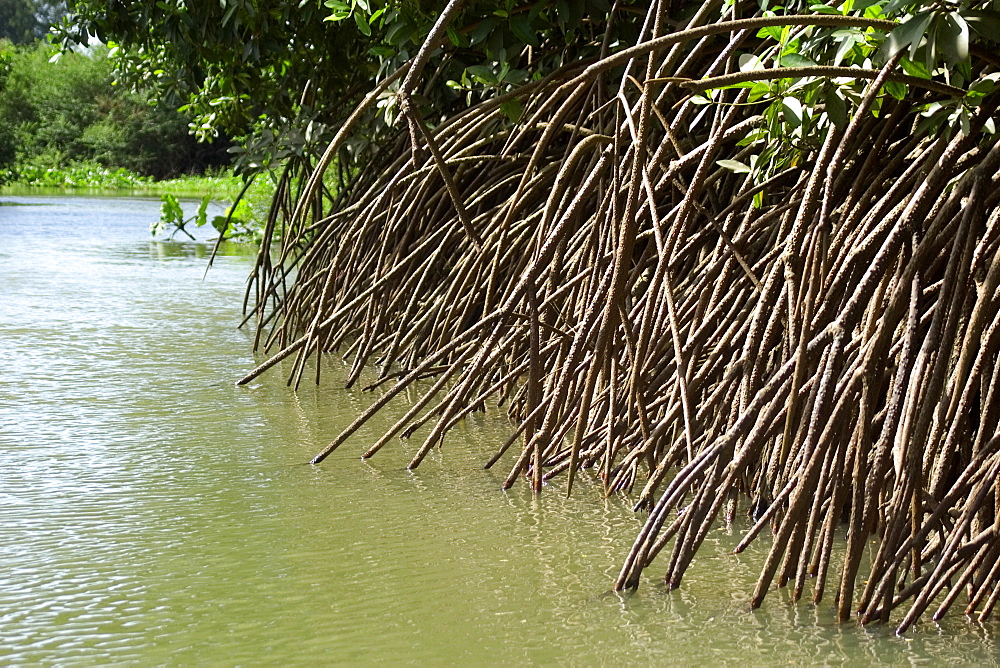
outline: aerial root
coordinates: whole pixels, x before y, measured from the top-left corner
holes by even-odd
[[[980,106],[970,134],[914,139],[909,115],[924,89],[907,100],[882,99],[878,117],[866,112],[895,63],[876,73],[849,127],[829,124],[819,144],[805,147],[778,172],[758,178],[726,161],[749,161],[747,137],[765,123],[743,87],[719,92],[716,105],[694,105],[683,81],[731,73],[731,61],[718,58],[746,40],[745,24],[738,21],[655,36],[603,60],[568,68],[511,93],[525,107],[520,122],[511,124],[497,100],[483,102],[429,130],[418,117],[334,198],[321,187],[324,164],[289,167],[250,288],[250,319],[258,323],[258,343],[275,355],[259,369],[292,357],[290,383],[300,383],[310,358],[341,347],[350,357],[349,385],[372,365],[397,382],[314,459],[318,463],[407,387],[433,375],[427,392],[364,456],[372,456],[395,436],[429,426],[410,466],[414,468],[462,417],[487,405],[504,406],[517,431],[486,464],[511,460],[505,487],[526,476],[536,491],[547,480],[592,469],[608,494],[633,492],[648,517],[625,560],[615,587],[630,589],[671,540],[665,582],[677,587],[721,511],[743,498],[756,519],[736,550],[747,550],[769,526],[773,535],[750,605],[757,608],[776,583],[819,603],[829,585],[840,618],[885,622],[900,607],[902,633],[930,608],[937,619],[964,594],[966,613],[985,621],[1000,598],[1000,304],[999,143],[978,133],[997,103]],[[606,84],[613,67],[625,67],[618,93]],[[271,255],[272,232],[284,225],[279,254]],[[847,544],[835,559],[832,544],[843,526]]]

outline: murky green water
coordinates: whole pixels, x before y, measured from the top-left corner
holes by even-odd
[[[248,335],[235,329],[250,255],[231,246],[202,282],[207,244],[150,241],[147,224],[157,217],[158,202],[126,199],[3,197],[33,206],[0,206],[0,664],[450,664],[552,663],[593,664],[998,663],[1000,625],[977,626],[955,617],[944,628],[927,623],[903,640],[886,630],[838,626],[826,607],[790,606],[779,593],[754,614],[745,610],[763,548],[736,558],[727,553],[738,539],[722,528],[711,537],[679,591],[668,592],[651,576],[635,596],[619,596],[608,590],[640,523],[623,502],[605,499],[584,484],[566,501],[559,483],[536,501],[522,487],[500,492],[503,471],[482,471],[481,464],[506,435],[502,423],[481,417],[469,421],[414,473],[404,470],[415,445],[394,444],[368,463],[359,460],[367,431],[317,468],[304,463],[371,399],[329,385],[290,391],[279,370],[242,389],[232,383],[254,364]]]

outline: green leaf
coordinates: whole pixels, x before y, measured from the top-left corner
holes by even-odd
[[[751,169],[748,165],[736,160],[727,159],[717,160],[717,164],[726,169],[735,173],[750,173]]]
[[[842,128],[846,127],[848,122],[846,103],[838,90],[834,86],[826,87],[824,99],[825,97],[826,111],[828,116],[835,126]]]
[[[752,88],[758,84],[759,82],[748,81],[750,82],[740,82],[732,84],[725,85],[711,90],[724,90],[733,89]]]
[[[372,33],[371,28],[367,21],[364,17],[361,12],[355,11],[353,15],[356,23],[361,33],[367,37],[370,37]]]
[[[883,89],[890,95],[896,99],[901,100],[905,99],[907,91],[907,86],[904,84],[890,81],[885,83]]]
[[[860,11],[868,8],[874,5],[878,4],[883,0],[857,0],[853,3],[852,10],[855,11]]]
[[[968,109],[962,108],[959,112],[959,120],[962,133],[966,136],[971,136],[971,126]]]
[[[219,216],[214,216],[211,222],[212,226],[220,235],[224,235],[226,231],[228,221],[226,216],[222,215],[217,215]]]
[[[782,34],[782,26],[769,26],[759,30],[756,37],[763,38],[770,38],[780,42]]]
[[[779,67],[809,67],[816,66],[816,63],[810,59],[795,53],[788,53],[779,57]]]
[[[748,53],[744,53],[739,56],[738,61],[740,71],[747,71],[763,69],[763,66],[759,57]]]
[[[966,10],[961,13],[963,17],[971,29],[984,38],[996,42],[1000,39],[1000,13],[995,11],[973,10]]]
[[[168,194],[161,195],[160,220],[151,226],[151,233],[158,234],[164,231],[169,227],[182,228],[185,223],[183,211],[178,200],[174,195]]]
[[[521,14],[511,17],[509,24],[511,30],[517,38],[524,43],[535,47],[539,46],[538,36],[536,32],[532,27],[531,23],[528,17]]]
[[[839,39],[839,44],[834,58],[833,65],[838,66],[844,59],[855,47],[859,43],[863,43],[864,39],[857,31],[836,31],[833,35]],[[836,34],[841,32],[846,33],[841,35]]]
[[[889,35],[884,44],[886,52],[885,59],[890,58],[903,48],[910,47],[910,58],[912,59],[933,18],[933,13],[928,11],[916,14],[895,28]]]
[[[799,100],[790,96],[786,96],[782,101],[782,110],[786,123],[794,127],[798,127],[802,122],[802,106]]]
[[[934,134],[944,121],[943,116],[930,116],[922,119],[917,125],[914,132],[918,135],[929,134]]]
[[[882,10],[884,14],[889,14],[898,10],[910,4],[914,4],[914,0],[891,0]]]
[[[513,99],[507,100],[501,104],[501,111],[508,117],[510,121],[516,123],[522,116],[524,109],[520,101],[515,98]]]
[[[950,63],[954,64],[969,59],[969,26],[958,12],[951,12],[944,18],[945,28],[937,33],[942,41],[941,49],[946,55]]]
[[[737,143],[738,146],[745,146],[752,145],[758,142],[768,139],[768,134],[762,130],[758,130],[750,133]]]
[[[413,25],[403,20],[398,20],[389,25],[385,33],[385,42],[392,46],[403,44],[410,38],[414,31]]]
[[[586,2],[583,0],[570,0],[568,4],[568,12],[566,18],[566,31],[571,32],[579,28],[587,11]],[[592,11],[596,14],[603,13],[609,10],[602,10],[592,7]],[[593,5],[596,3],[590,3]]]
[[[971,59],[967,59],[960,62],[955,65],[955,72],[952,76],[951,85],[958,87],[962,87],[965,82],[973,80],[972,67]]]
[[[207,219],[207,208],[211,200],[211,193],[206,193],[199,205],[197,212],[195,221],[197,226],[200,227],[206,223]]]
[[[484,65],[475,65],[467,68],[466,70],[470,76],[478,82],[490,85],[498,83],[497,79],[492,67]]]
[[[469,33],[469,37],[471,44],[476,44],[485,40],[490,34],[496,26],[499,21],[496,17],[491,17],[479,22]]]
[[[977,93],[981,95],[986,95],[992,92],[996,89],[1000,80],[1000,72],[996,72],[982,77],[971,84],[969,91]]]
[[[914,61],[905,57],[901,59],[900,64],[904,72],[908,75],[924,79],[930,79],[931,76],[925,64],[918,61]]]
[[[818,14],[824,14],[841,15],[841,12],[834,8],[826,5],[820,4],[810,5],[810,9],[814,12]]]
[[[940,21],[932,20],[925,39],[923,43],[923,60],[928,70],[934,71],[937,61],[937,49],[939,45],[937,34],[944,23]],[[914,57],[918,49],[916,44],[910,48],[910,57]]]
[[[748,98],[748,102],[755,102],[772,93],[772,82],[755,82],[751,88]]]

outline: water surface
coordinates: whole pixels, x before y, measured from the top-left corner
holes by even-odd
[[[229,245],[202,282],[210,244],[152,240],[147,226],[159,216],[157,200],[22,196],[0,198],[15,205],[0,207],[0,545],[0,664],[138,664],[495,664],[511,662],[593,664],[865,664],[998,663],[997,624],[977,626],[955,616],[942,627],[926,622],[904,639],[887,629],[837,625],[828,607],[791,606],[780,591],[753,614],[745,607],[766,545],[732,557],[737,532],[720,528],[710,536],[679,590],[669,592],[658,580],[665,565],[654,564],[636,595],[615,595],[610,586],[641,522],[621,499],[604,500],[595,486],[580,485],[568,501],[558,481],[537,500],[521,485],[502,493],[503,467],[485,472],[481,465],[506,436],[507,425],[497,416],[478,416],[464,424],[413,473],[404,469],[417,444],[395,443],[366,463],[358,455],[391,417],[371,426],[318,467],[304,463],[373,399],[370,395],[336,388],[337,359],[326,360],[326,385],[287,389],[281,368],[240,389],[232,383],[254,365],[250,335],[236,329],[244,282],[253,261],[249,248]]]

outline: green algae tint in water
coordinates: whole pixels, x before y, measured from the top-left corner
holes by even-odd
[[[732,557],[738,534],[721,528],[710,536],[679,591],[668,591],[651,575],[635,595],[617,595],[609,589],[641,523],[621,500],[604,500],[595,486],[581,485],[568,501],[558,481],[537,501],[520,485],[507,494],[499,490],[504,471],[483,471],[482,464],[509,433],[502,419],[478,416],[467,421],[413,473],[404,468],[417,444],[394,443],[366,463],[358,455],[394,416],[374,424],[317,468],[304,463],[373,399],[371,394],[336,389],[337,362],[325,361],[326,386],[289,390],[280,367],[244,388],[232,383],[254,365],[249,335],[234,329],[252,256],[247,248],[228,247],[203,282],[208,244],[150,241],[147,225],[158,216],[158,202],[126,199],[11,197],[7,201],[38,206],[0,206],[0,340],[4,353],[0,377],[0,664],[323,664],[327,663],[492,664],[519,662],[583,664],[997,663],[997,625],[975,626],[955,616],[943,628],[926,622],[907,638],[834,622],[828,606],[788,605],[779,591],[755,614],[745,609],[766,545]]]

